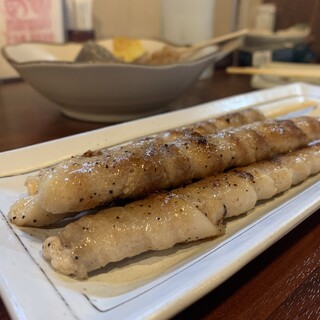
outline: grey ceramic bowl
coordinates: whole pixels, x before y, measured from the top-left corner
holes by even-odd
[[[89,121],[110,122],[124,121],[159,112],[165,110],[169,102],[176,98],[196,82],[203,71],[221,57],[218,47],[211,47],[209,51],[200,51],[192,61],[161,66],[151,66],[134,64],[114,63],[75,63],[74,60],[82,48],[82,44],[75,43],[57,44],[33,43],[24,43],[4,47],[1,51],[9,63],[17,70],[21,77],[43,95],[56,103],[64,114],[73,118]],[[147,51],[152,52],[160,49],[164,46],[163,42],[152,40],[141,40],[142,44]],[[97,42],[112,51],[112,40],[108,39]]]

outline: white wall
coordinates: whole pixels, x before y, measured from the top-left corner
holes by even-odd
[[[142,37],[160,37],[160,0],[94,0],[94,22],[97,35],[100,38],[116,35],[130,36],[133,37],[137,36]],[[212,27],[215,35],[220,35],[230,32],[234,24],[233,22],[235,6],[238,1],[240,5],[241,16],[239,20],[241,27],[249,27],[254,16],[252,12],[256,5],[262,1],[262,0],[216,0],[214,23]]]

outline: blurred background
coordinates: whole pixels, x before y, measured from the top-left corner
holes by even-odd
[[[39,40],[62,42],[68,40],[67,32],[72,26],[72,19],[74,28],[87,28],[93,30],[96,38],[100,39],[117,35],[132,37],[163,38],[181,44],[188,44],[211,37],[222,35],[241,28],[248,28],[252,30],[264,29],[270,32],[288,29],[301,32],[302,37],[292,43],[256,42],[257,38],[245,45],[232,63],[240,65],[253,65],[257,55],[259,62],[267,60],[294,62],[320,62],[320,0],[200,0],[196,1],[188,0],[63,0],[0,0],[0,46],[19,42]],[[0,56],[0,78],[9,78],[17,75]],[[76,12],[70,13],[70,6],[71,2],[79,2],[82,7]],[[77,27],[74,21],[77,13],[80,16]],[[265,53],[265,49],[272,49],[271,56]],[[189,36],[184,36],[178,28],[185,31]]]

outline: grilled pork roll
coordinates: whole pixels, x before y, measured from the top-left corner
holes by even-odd
[[[226,114],[218,117],[212,118],[199,122],[166,131],[150,136],[138,139],[133,143],[142,143],[147,140],[152,140],[153,144],[168,143],[188,133],[189,134],[195,132],[203,135],[208,134],[212,134],[227,128],[237,127],[258,121],[262,121],[266,119],[260,111],[252,109],[239,110],[241,111]],[[29,176],[26,181],[26,185],[28,189],[28,194],[33,195],[37,193],[38,190],[39,178],[48,170],[43,168],[37,176]],[[88,157],[108,152],[109,148],[104,150],[95,152],[89,151],[83,154],[84,157]],[[125,152],[125,149],[121,149]]]
[[[170,143],[161,143],[157,144],[149,140],[132,144],[125,147],[117,147],[111,150],[106,150],[100,154],[87,156],[79,156],[63,162],[51,169],[44,172],[39,178],[39,190],[35,195],[18,201],[10,210],[9,217],[12,222],[21,226],[43,226],[60,220],[65,217],[87,209],[93,208],[119,198],[142,197],[155,191],[189,183],[193,180],[202,178],[224,170],[231,167],[244,165],[301,147],[313,140],[320,138],[320,123],[319,119],[308,117],[300,117],[290,120],[259,122],[230,130],[223,131],[214,135],[203,136],[198,134],[186,134]],[[52,218],[52,213],[58,215]]]
[[[153,140],[139,141],[126,146],[117,147],[110,150],[105,150],[102,154],[89,157],[76,157],[61,163],[43,174],[40,179],[37,197],[41,208],[49,212],[56,214],[86,210],[109,202],[115,199],[141,197],[156,191],[183,185],[235,166],[239,166],[248,164],[307,145],[310,141],[320,138],[320,120],[309,117],[301,117],[290,120],[269,120],[262,122],[258,122],[230,130],[226,130],[216,134],[203,136],[197,133],[187,133],[180,138],[176,139],[169,143],[157,143]]]
[[[49,237],[43,244],[43,254],[55,270],[66,275],[73,275],[78,278],[86,278],[89,272],[100,268],[111,262],[119,261],[125,258],[134,256],[146,251],[167,249],[178,243],[183,243],[220,235],[224,232],[224,220],[229,217],[237,216],[253,208],[258,200],[270,198],[279,193],[304,180],[309,176],[320,171],[320,144],[277,157],[269,161],[265,160],[245,167],[240,167],[225,173],[217,174],[176,190],[156,193],[142,200],[131,203],[123,207],[115,207],[107,209],[93,215],[87,215],[75,222],[69,224],[56,236]]]

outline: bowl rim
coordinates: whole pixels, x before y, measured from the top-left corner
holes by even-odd
[[[51,42],[33,41],[28,42],[24,42],[13,44],[6,45],[1,47],[1,52],[4,58],[13,66],[37,66],[41,65],[54,66],[60,65],[74,67],[92,67],[96,66],[100,67],[105,66],[112,67],[131,68],[154,69],[163,69],[174,68],[178,66],[191,66],[215,58],[215,56],[219,54],[219,46],[212,46],[217,48],[217,49],[200,57],[193,60],[186,61],[175,63],[170,63],[162,65],[147,65],[135,63],[115,62],[79,62],[60,60],[59,61],[55,60],[38,60],[21,62],[17,61],[10,56],[7,51],[8,48],[17,47],[27,45],[44,45],[52,47],[65,46],[71,44],[77,44],[81,45],[81,43],[75,42]],[[171,43],[168,41],[158,39],[150,38],[142,38],[138,40],[142,40],[166,43],[170,45]],[[112,40],[112,38],[96,39],[95,41],[99,41]]]

